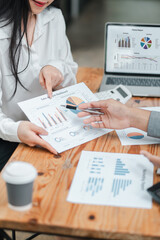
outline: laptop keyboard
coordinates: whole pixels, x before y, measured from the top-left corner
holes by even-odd
[[[113,85],[119,85],[119,84],[131,86],[160,86],[160,79],[155,78],[157,79],[150,78],[152,79],[146,78],[128,78],[124,77],[126,78],[120,77],[108,77],[106,83],[106,84]]]

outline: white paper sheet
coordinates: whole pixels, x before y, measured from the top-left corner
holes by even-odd
[[[83,125],[83,119],[77,117],[78,110],[70,110],[60,106],[65,104],[70,101],[74,101],[77,106],[83,102],[88,102],[98,100],[94,95],[84,83],[80,83],[75,85],[53,92],[52,99],[48,98],[47,95],[40,96],[29,100],[18,103],[20,107],[24,112],[30,121],[41,127],[45,128],[49,134],[46,136],[40,136],[56,149],[59,153],[79,145],[87,142],[103,135],[111,131],[112,130],[100,129],[94,129],[89,125]]]
[[[149,187],[153,185],[153,165],[148,159],[141,155],[127,154],[98,152],[82,151],[82,153],[77,167],[67,199],[67,201],[74,203],[85,204],[105,205],[125,207],[144,208],[150,209],[152,206],[152,200],[150,194],[145,190]]]
[[[141,145],[154,144],[158,144],[160,143],[160,139],[158,138],[151,137],[147,136],[147,133],[143,131],[136,128],[128,128],[126,129],[120,130],[116,130],[118,136],[120,140],[122,145]],[[160,112],[160,107],[145,107],[147,108],[143,108],[143,109],[151,111],[156,111]]]

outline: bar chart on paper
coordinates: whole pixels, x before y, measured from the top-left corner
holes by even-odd
[[[58,108],[55,109],[55,111],[53,111],[53,107],[51,111],[39,112],[39,117],[38,115],[37,119],[45,129],[46,128],[57,126],[60,124],[67,122],[67,118],[62,111]]]
[[[68,201],[76,203],[92,204],[117,206],[126,207],[132,207],[151,208],[151,198],[145,189],[153,184],[153,167],[151,163],[146,159],[142,156],[138,155],[97,152],[83,151],[77,167],[76,173],[73,180],[67,199]]]
[[[114,178],[112,187],[113,197],[115,197],[120,194],[120,191],[125,191],[128,186],[132,183],[132,180],[120,179],[118,179]]]
[[[113,181],[112,188],[113,197],[117,197],[115,196],[119,195],[120,191],[125,191],[128,186],[132,183],[132,180],[130,179],[121,179],[117,177],[120,176],[125,176],[131,172],[126,168],[125,167],[126,163],[125,165],[121,160],[122,159],[118,159],[116,160],[116,164],[115,168]]]

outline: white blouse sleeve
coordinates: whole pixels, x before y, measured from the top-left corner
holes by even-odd
[[[59,59],[55,60],[51,60],[51,61],[47,63],[47,65],[51,65],[55,67],[63,74],[64,80],[60,87],[55,88],[57,89],[75,84],[77,82],[76,79],[76,75],[78,67],[77,63],[75,62],[74,62],[71,51],[70,44],[66,35],[66,28],[64,18],[60,10],[59,9],[57,16],[57,22],[56,20],[59,30],[57,34],[58,34],[59,44],[57,47],[59,51]]]
[[[0,70],[0,137],[1,139],[13,142],[20,142],[20,141],[17,135],[17,130],[20,122],[16,122],[9,118],[4,114],[2,108],[3,110],[2,103],[3,105],[2,98],[2,74]]]

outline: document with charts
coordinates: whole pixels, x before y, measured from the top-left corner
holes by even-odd
[[[147,137],[147,133],[139,129],[135,128],[126,128],[128,129],[116,130],[118,136],[120,140],[122,145],[139,145],[156,144],[160,144],[160,139],[158,138],[156,138],[148,136]],[[146,107],[141,109],[152,111],[156,111],[160,112],[160,107]]]
[[[82,103],[97,100],[97,99],[87,86],[83,82],[75,85],[53,92],[51,100],[46,94],[29,100],[18,103],[20,107],[24,112],[30,121],[41,127],[45,128],[48,132],[48,136],[40,136],[56,149],[59,153],[72,148],[79,145],[87,142],[103,135],[111,131],[112,130],[100,129],[94,129],[89,125],[83,125],[83,119],[76,116],[79,111],[80,110],[68,109],[61,106],[62,105],[70,104],[74,106],[77,106]]]
[[[74,203],[83,204],[105,205],[136,208],[145,208],[150,209],[152,206],[152,200],[150,194],[145,190],[149,187],[153,185],[153,165],[148,159],[141,155],[131,154],[110,153],[100,152],[82,151],[82,153],[72,182],[67,199],[67,201]]]

